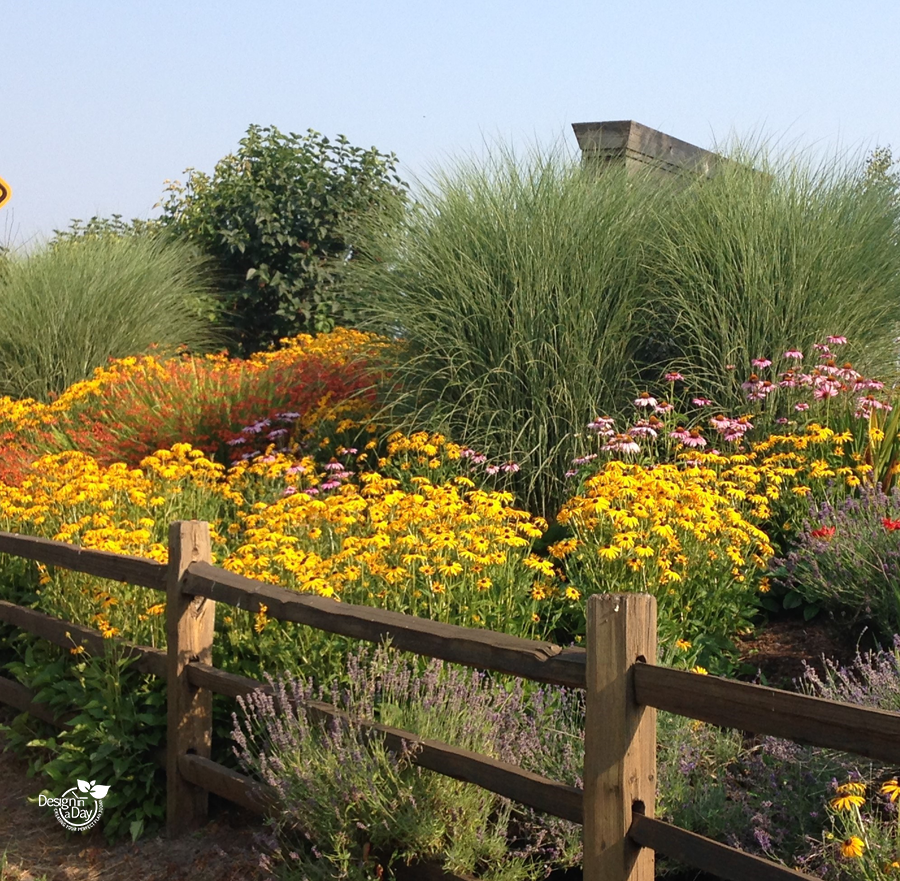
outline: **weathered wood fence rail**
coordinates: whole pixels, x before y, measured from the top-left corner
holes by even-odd
[[[900,764],[900,714],[892,713],[656,666],[656,599],[646,595],[593,596],[588,600],[586,649],[565,649],[553,644],[457,626],[301,594],[230,573],[211,565],[208,524],[198,521],[178,521],[169,527],[169,566],[144,559],[79,548],[45,539],[0,532],[0,552],[167,592],[167,650],[113,641],[132,655],[139,670],[168,679],[167,823],[170,834],[180,834],[205,822],[209,791],[261,814],[275,808],[269,788],[210,760],[213,693],[236,697],[267,685],[211,666],[216,601],[257,613],[264,605],[267,616],[373,642],[389,638],[396,649],[536,681],[586,689],[584,790],[576,789],[512,765],[372,722],[369,726],[398,748],[402,739],[420,745],[414,761],[422,767],[472,783],[526,805],[583,825],[585,881],[651,881],[656,852],[732,881],[771,881],[810,877],[653,818],[656,778],[656,708],[714,724],[854,753],[888,763]],[[95,630],[1,601],[0,620],[64,647],[79,645],[100,654],[112,643]],[[44,720],[64,725],[21,684],[0,676],[0,701]],[[336,706],[315,702],[308,707],[319,718],[343,718]]]

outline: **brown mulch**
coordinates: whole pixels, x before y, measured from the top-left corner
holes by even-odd
[[[212,821],[200,832],[173,840],[162,837],[149,837],[134,844],[130,841],[108,846],[100,833],[68,833],[57,823],[51,809],[28,803],[27,798],[36,795],[44,788],[39,779],[26,777],[27,763],[9,752],[0,752],[0,881],[167,881],[262,881],[270,876],[260,871],[252,837],[262,828],[258,818],[236,810],[212,807]],[[0,751],[6,745],[0,734]]]
[[[821,673],[824,669],[823,656],[844,665],[851,663],[858,652],[878,648],[872,630],[827,617],[821,613],[809,622],[805,621],[800,616],[774,619],[749,636],[740,638],[737,643],[741,662],[761,674],[761,681],[769,686],[794,690],[794,681],[802,676],[805,662]]]

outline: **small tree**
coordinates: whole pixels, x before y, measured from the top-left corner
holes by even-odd
[[[186,183],[171,183],[162,203],[162,223],[178,236],[188,239],[217,261],[232,333],[240,353],[246,355],[299,332],[331,329],[336,321],[351,318],[351,304],[337,293],[344,267],[367,234],[371,218],[400,211],[405,200],[406,187],[395,173],[396,156],[354,147],[342,135],[334,142],[312,130],[303,136],[281,133],[276,127],[250,127],[237,152],[220,160],[211,176],[189,168]]]

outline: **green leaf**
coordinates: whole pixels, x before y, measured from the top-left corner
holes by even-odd
[[[820,611],[820,607],[813,604],[809,604],[804,607],[803,614],[804,620],[808,621],[815,617]]]
[[[783,607],[786,609],[793,609],[802,605],[804,601],[802,596],[795,591],[791,590],[785,596],[783,602]]]
[[[765,596],[760,599],[760,606],[770,612],[777,612],[781,610],[781,605],[774,597]]]

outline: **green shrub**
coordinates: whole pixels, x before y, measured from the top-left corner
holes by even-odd
[[[335,284],[362,238],[371,215],[394,215],[404,199],[404,186],[394,172],[397,157],[354,147],[341,135],[333,142],[311,130],[304,136],[282,133],[275,127],[250,126],[237,152],[220,160],[211,176],[190,168],[186,184],[172,184],[163,203],[162,223],[175,234],[195,244],[217,261],[231,322],[240,353],[247,355],[297,333],[328,329],[348,317],[349,304],[338,299]]]
[[[217,341],[211,325],[202,315],[214,308],[205,261],[194,255],[188,246],[148,236],[115,237],[109,236],[57,242],[28,256],[12,258],[0,279],[0,395],[46,400],[76,382],[87,378],[109,359],[141,354],[156,344],[164,349],[184,345],[195,351],[213,347]]]
[[[637,318],[643,295],[639,282],[642,242],[655,192],[642,180],[611,172],[601,175],[586,173],[559,154],[534,151],[524,160],[502,149],[483,166],[471,161],[437,176],[435,185],[424,190],[394,239],[378,239],[382,246],[350,270],[369,295],[361,308],[362,326],[401,336],[408,345],[407,356],[397,366],[398,388],[390,424],[410,427],[423,421],[493,458],[511,458],[521,466],[516,489],[524,503],[543,515],[553,515],[564,496],[563,475],[579,448],[577,436],[596,415],[621,407],[631,394],[634,349],[646,329]]]

